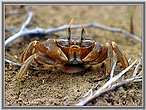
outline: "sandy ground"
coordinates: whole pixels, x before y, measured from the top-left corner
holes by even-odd
[[[5,78],[4,82],[5,86],[4,95],[5,106],[58,106],[73,105],[79,102],[83,95],[90,89],[97,84],[100,86],[109,79],[107,77],[100,81],[95,81],[102,77],[97,73],[99,73],[97,68],[93,70],[88,70],[82,73],[74,74],[68,74],[64,73],[59,70],[45,70],[41,71],[31,70],[27,70],[29,75],[26,80],[19,85],[15,78],[16,74],[20,68],[16,66],[6,63],[5,66]],[[122,28],[128,31],[130,30],[130,15],[134,13],[134,31],[136,35],[141,36],[142,25],[141,20],[142,15],[141,14],[142,8],[139,6],[32,6],[33,16],[33,20],[31,24],[32,27],[42,27],[44,28],[61,26],[69,22],[71,18],[74,18],[75,24],[81,24],[95,22],[108,25]],[[133,84],[126,85],[115,90],[107,93],[97,98],[87,105],[91,106],[142,106],[142,83],[131,83]],[[118,43],[123,49],[127,55],[128,58],[132,58],[134,59],[138,57],[142,54],[141,49],[141,44],[137,43],[132,43],[134,42],[124,37],[120,34],[115,34],[108,32],[100,30],[92,29],[87,29],[89,35],[94,39],[104,45],[108,40],[112,40]],[[6,6],[5,26],[8,31],[5,31],[5,39],[12,35],[11,28],[14,33],[20,28],[22,23],[26,17],[26,10],[27,6]],[[16,42],[12,47],[6,49],[6,53],[11,54],[12,58],[19,61],[19,57],[29,43],[35,39],[43,41],[47,38],[37,38],[27,39]],[[66,31],[62,33],[56,33],[59,35],[65,35]]]

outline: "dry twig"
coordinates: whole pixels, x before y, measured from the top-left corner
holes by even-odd
[[[119,80],[127,71],[135,65],[137,61],[136,59],[134,62],[125,69],[118,74],[111,78],[110,79],[109,81],[108,81],[101,87],[97,90],[92,93],[92,97],[91,95],[87,97],[86,98],[81,100],[78,104],[75,105],[77,106],[81,106],[85,105],[92,100],[96,98],[102,94],[108,91],[115,89],[117,87],[119,87],[125,84],[127,84],[133,81],[134,82],[138,81],[138,82],[142,81],[142,76],[141,72],[138,74],[127,79]],[[136,69],[138,68],[136,65],[135,71],[137,71]],[[116,65],[113,65],[113,68],[114,69],[115,69],[114,66]],[[139,64],[139,63],[137,64],[138,66]],[[132,73],[135,74],[135,73],[136,72]],[[113,70],[111,70],[113,71],[115,70]],[[118,83],[115,83],[116,82]]]
[[[27,34],[26,31],[27,33],[27,27],[26,29],[27,26],[30,22],[32,18],[32,14],[33,16],[32,12],[28,12],[28,18],[27,19],[23,24],[21,28],[18,33],[17,33],[10,37],[5,41],[5,46],[9,45],[9,44],[18,38],[24,35],[24,33]]]

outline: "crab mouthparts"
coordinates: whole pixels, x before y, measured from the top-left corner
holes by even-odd
[[[77,65],[67,64],[69,65],[64,65],[63,68],[61,68],[62,71],[66,73],[76,73],[80,72],[85,71],[86,68],[82,65]]]

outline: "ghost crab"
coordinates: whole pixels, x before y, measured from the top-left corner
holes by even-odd
[[[59,67],[61,67],[62,71],[66,72],[67,73],[75,73],[80,72],[86,69],[86,65],[93,65],[101,63],[103,63],[102,68],[106,74],[110,72],[112,68],[113,62],[113,58],[114,60],[116,56],[117,61],[120,63],[123,68],[125,68],[129,65],[126,57],[124,53],[115,42],[111,41],[107,42],[104,47],[102,46],[97,42],[93,40],[89,40],[85,39],[85,30],[83,26],[81,30],[81,35],[79,40],[72,39],[71,30],[71,24],[68,28],[68,39],[49,39],[44,42],[34,41],[32,41],[21,55],[21,59],[22,65],[19,72],[17,73],[16,78],[21,81],[25,79],[27,71],[31,64],[32,65],[36,65],[41,68],[48,68],[48,66]]]

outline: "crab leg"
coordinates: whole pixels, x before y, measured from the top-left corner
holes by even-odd
[[[106,73],[111,73],[111,70],[113,66],[115,61],[119,61],[117,62],[121,63],[122,67],[124,68],[128,67],[129,64],[127,59],[125,55],[118,45],[114,42],[108,42],[107,41],[106,46],[108,49],[107,55],[107,59],[105,60],[106,64]],[[115,52],[115,56],[114,54]]]
[[[43,46],[45,45],[42,44],[38,41],[32,41],[27,47],[23,53],[22,52],[21,58],[22,59],[20,59],[22,63],[28,58],[32,55],[38,52],[46,53],[47,52],[47,48]]]
[[[20,69],[20,70],[17,74],[16,76],[17,80],[21,81],[25,79],[27,71],[31,64],[35,61],[36,65],[37,64],[39,65],[37,66],[44,67],[40,69],[47,69],[51,67],[55,67],[56,65],[54,61],[49,58],[45,56],[47,54],[43,54],[39,53],[40,54],[35,54],[31,55],[28,59],[27,57],[27,60],[25,60],[21,68]]]
[[[106,44],[107,50],[108,48],[107,55],[107,59],[105,60],[106,64],[105,63],[106,67],[106,73],[110,74],[111,72],[111,70],[113,66],[115,58],[113,54],[112,44],[108,42]]]
[[[112,42],[112,47],[117,57],[117,60],[121,63],[123,68],[125,68],[129,66],[129,64],[124,52],[122,50],[115,42]]]
[[[28,58],[27,59],[23,64],[21,68],[20,67],[20,71],[16,74],[16,79],[20,81],[24,80],[25,79],[27,70],[37,56],[37,54],[33,54],[35,55],[32,55]]]
[[[119,61],[117,62],[121,63],[122,67],[124,68],[128,67],[129,64],[127,59],[124,53],[120,48],[115,42],[107,42],[106,45],[105,49],[106,47],[107,49],[107,53],[105,52],[106,53],[101,53],[101,56],[106,56],[103,54],[107,54],[107,58],[105,60],[106,64],[105,62],[106,73],[110,74],[111,72],[111,70],[113,66],[115,61]],[[101,61],[100,55],[95,61],[96,62],[100,63]]]
[[[36,52],[36,49],[33,47],[36,45],[36,41],[34,41],[30,43],[25,50],[21,55],[21,57],[20,61],[23,63],[25,60]]]
[[[43,44],[38,41],[32,41],[27,47],[25,51],[22,53],[21,58],[21,62],[23,62],[29,57],[34,54],[38,52],[47,53],[48,51],[48,50]]]

